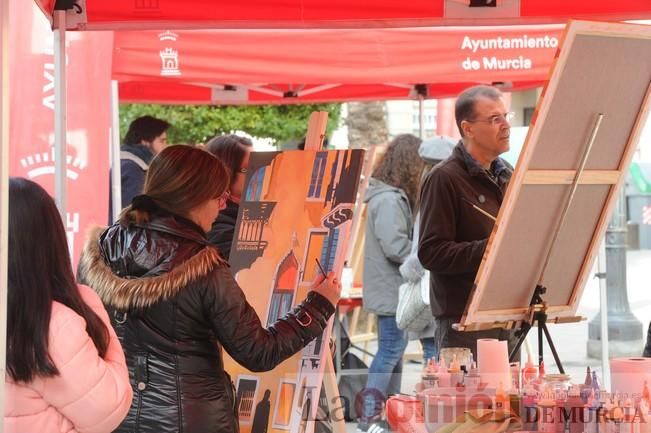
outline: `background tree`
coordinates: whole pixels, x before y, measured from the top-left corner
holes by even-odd
[[[214,135],[236,131],[243,131],[257,138],[272,138],[277,145],[293,140],[298,140],[305,137],[309,116],[314,111],[325,111],[329,112],[327,131],[328,136],[339,126],[341,104],[270,105],[248,106],[165,105],[123,104],[120,108],[120,131],[123,136],[132,120],[140,116],[147,114],[166,120],[172,124],[168,134],[168,142],[176,144],[189,144],[204,143]]]
[[[346,124],[348,127],[348,137],[351,148],[367,148],[371,145],[381,145],[387,143],[388,139],[388,130],[384,102],[360,102],[348,104],[348,114],[346,120]]]

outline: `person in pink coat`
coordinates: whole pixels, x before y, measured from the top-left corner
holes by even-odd
[[[5,382],[4,433],[38,432],[43,433],[60,432],[99,433],[112,431],[125,417],[132,402],[132,393],[123,351],[100,299],[90,288],[76,284],[69,256],[65,231],[54,201],[42,187],[32,181],[11,177],[9,185],[9,253],[7,323],[7,364]]]

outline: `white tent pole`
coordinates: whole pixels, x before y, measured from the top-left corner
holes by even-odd
[[[608,329],[608,320],[607,289],[606,274],[608,270],[606,266],[606,259],[605,238],[601,244],[599,251],[597,260],[598,268],[600,300],[600,309],[601,313],[600,320],[601,350],[602,372],[602,389],[610,390],[609,346]]]
[[[113,220],[116,220],[120,213],[122,207],[121,186],[120,148],[119,113],[119,105],[118,82],[112,79],[111,86],[111,123],[112,121],[110,151],[111,163],[111,182],[112,212]]]
[[[54,33],[54,76],[55,98],[55,123],[54,127],[55,135],[54,153],[55,167],[55,199],[65,226],[67,215],[67,169],[66,165],[67,153],[67,146],[66,129],[67,125],[66,82],[66,10],[55,10],[53,18],[55,26]]]
[[[8,208],[9,148],[9,94],[10,90],[9,81],[9,1],[0,1],[0,373],[3,383],[0,389],[0,413],[4,413],[5,402],[4,385],[6,366],[6,340],[7,306],[8,242]],[[4,432],[4,423],[0,423],[0,433]]]
[[[424,137],[424,98],[422,94],[419,94],[418,98],[419,104],[419,138],[423,139]]]

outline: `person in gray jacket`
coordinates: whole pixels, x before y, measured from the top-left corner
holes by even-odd
[[[421,172],[421,178],[422,180],[432,167],[446,159],[450,156],[455,145],[454,139],[443,136],[436,136],[421,143],[418,151],[419,155],[425,163]],[[424,277],[425,270],[418,258],[418,247],[420,208],[419,204],[416,205],[417,213],[414,219],[415,221],[413,231],[412,250],[409,256],[400,267],[399,270],[405,281],[419,281]],[[436,328],[435,321],[430,309],[426,309],[422,314],[430,317],[431,319],[429,324],[419,331],[412,331],[408,332],[408,339],[413,340],[418,339],[421,343],[423,351],[423,356],[425,363],[434,357],[438,358],[439,353],[438,346],[434,337]]]
[[[378,350],[369,369],[367,385],[363,393],[364,408],[357,431],[378,433],[387,426],[380,420],[383,405],[388,395],[400,393],[402,358],[407,342],[406,333],[398,329],[395,318],[398,299],[398,289],[403,281],[398,268],[411,252],[413,222],[412,209],[417,199],[420,175],[424,162],[417,154],[421,139],[409,134],[403,134],[396,137],[389,145],[385,154],[373,172],[364,200],[367,204],[367,213],[365,237],[363,288],[363,308],[377,316]]]

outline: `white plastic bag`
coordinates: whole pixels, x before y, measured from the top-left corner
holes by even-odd
[[[408,281],[400,285],[399,289],[398,304],[396,314],[396,321],[399,329],[415,332],[419,332],[432,322],[432,315],[429,305],[429,272],[425,271],[424,275],[420,280],[412,281]]]

